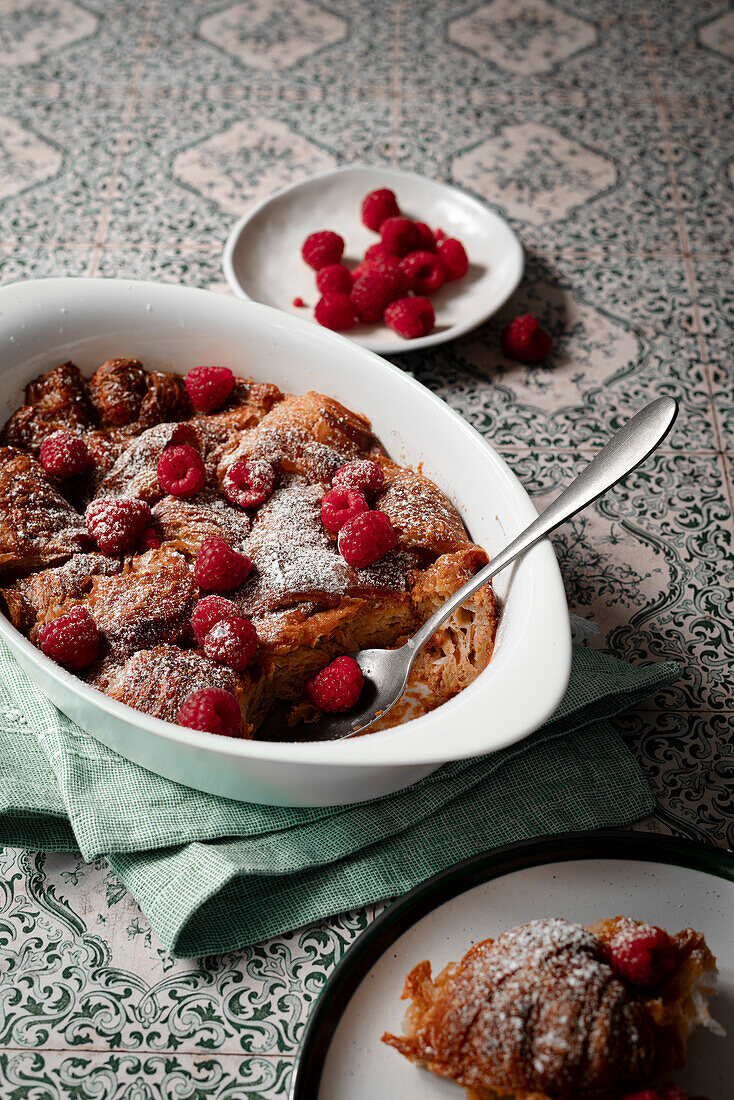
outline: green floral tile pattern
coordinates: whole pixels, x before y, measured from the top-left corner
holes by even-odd
[[[616,722],[650,779],[658,810],[642,827],[734,847],[732,658],[734,426],[732,246],[734,14],[722,0],[518,0],[345,0],[339,5],[314,0],[6,0],[0,25],[0,283],[55,274],[151,278],[226,291],[220,267],[221,246],[235,217],[249,201],[308,172],[357,161],[400,166],[453,181],[508,217],[526,246],[526,279],[512,303],[491,323],[451,345],[395,359],[459,410],[507,459],[540,506],[631,412],[655,394],[672,394],[682,404],[679,425],[660,453],[620,488],[554,536],[578,640],[631,660],[673,658],[685,667],[682,681]],[[311,1006],[336,963],[382,906],[368,907],[221,958],[175,961],[163,951],[136,905],[104,862],[5,848],[0,862],[0,1096],[87,1100],[268,1100],[287,1097],[293,1056]],[[539,314],[555,341],[548,364],[530,369],[505,361],[498,349],[498,328],[523,310]]]

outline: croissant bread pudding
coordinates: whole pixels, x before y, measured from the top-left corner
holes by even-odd
[[[638,1100],[686,1100],[685,1095],[672,1085],[636,1092],[660,1073],[683,1067],[688,1037],[698,1024],[723,1035],[723,1030],[709,1015],[706,1000],[716,980],[716,962],[702,935],[690,928],[671,936],[664,931],[620,915],[585,928],[560,918],[537,919],[473,946],[458,964],[450,964],[433,980],[429,961],[420,962],[406,977],[403,997],[412,1002],[407,1014],[404,1037],[385,1034],[382,1040],[430,1071],[464,1086],[475,1100],[513,1097],[517,1100],[614,1100],[621,1097]]]
[[[398,646],[489,559],[470,539],[456,510],[430,480],[390,459],[364,417],[321,394],[284,395],[274,385],[236,378],[227,367],[196,367],[183,376],[147,369],[136,359],[111,359],[102,364],[88,380],[68,361],[27,385],[24,405],[7,420],[0,435],[0,588],[11,622],[50,657],[108,696],[159,718],[219,734],[252,737],[277,701],[287,705],[294,739],[308,739],[308,722],[324,710],[348,710],[361,694],[362,674],[349,654],[362,648]],[[438,631],[416,662],[407,693],[376,729],[394,726],[440,705],[473,681],[491,659],[498,613],[491,586],[485,586]]]

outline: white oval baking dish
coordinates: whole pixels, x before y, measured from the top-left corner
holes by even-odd
[[[454,501],[474,539],[493,554],[537,514],[526,492],[501,458],[458,414],[409,375],[351,341],[270,308],[197,289],[122,280],[48,279],[0,288],[0,333],[3,419],[21,403],[23,387],[32,377],[70,358],[88,375],[107,357],[139,357],[147,366],[184,372],[201,362],[227,364],[238,374],[271,381],[287,392],[317,390],[368,416],[379,438],[395,459],[421,468]],[[151,770],[192,787],[244,801],[295,806],[338,805],[380,796],[414,783],[447,761],[493,752],[528,735],[552,714],[567,687],[571,656],[568,612],[560,573],[551,545],[545,541],[496,581],[504,609],[493,660],[473,684],[443,707],[392,730],[334,743],[272,743],[228,739],[165,723],[107,698],[49,660],[0,615],[0,633],[28,675],[61,710],[108,747]]]

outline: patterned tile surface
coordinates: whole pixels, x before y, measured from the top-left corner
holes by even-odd
[[[521,290],[499,318],[450,346],[397,359],[468,418],[503,453],[540,505],[629,414],[655,394],[673,394],[681,403],[680,425],[653,461],[555,537],[577,639],[630,659],[673,658],[684,666],[681,682],[617,721],[657,795],[658,812],[641,827],[734,847],[734,726],[732,594],[734,587],[734,370],[732,366],[732,109],[734,18],[725,0],[671,0],[659,6],[630,0],[397,0],[346,0],[338,6],[317,0],[6,0],[0,25],[0,282],[54,274],[149,277],[224,290],[219,252],[231,222],[248,202],[309,171],[363,161],[403,166],[458,183],[508,217],[526,245],[528,270]],[[104,863],[7,849],[0,854],[0,1095],[142,1100],[187,1096],[250,1100],[286,1097],[293,1055],[311,1005],[337,961],[374,915],[373,909],[350,913],[224,958],[175,962],[160,948],[137,907]],[[553,356],[542,368],[524,368],[502,359],[496,335],[507,315],[536,312],[554,336]]]

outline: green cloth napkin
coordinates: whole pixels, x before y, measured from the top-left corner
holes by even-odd
[[[0,843],[51,850],[79,850],[87,861],[103,855],[133,895],[168,951],[183,957],[229,951],[338,912],[401,893],[457,860],[509,841],[568,830],[627,824],[649,813],[654,805],[641,771],[607,719],[678,678],[678,666],[665,663],[636,668],[585,648],[575,648],[570,688],[553,718],[540,730],[518,744],[489,756],[447,764],[411,788],[372,802],[334,808],[305,809],[264,807],[211,796],[176,784],[118,756],[77,727],[39,693],[0,642]]]

